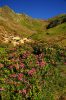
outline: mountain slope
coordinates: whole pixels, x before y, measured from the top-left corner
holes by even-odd
[[[66,14],[62,14],[47,20],[38,19],[34,19],[31,17],[25,14],[18,14],[16,13],[11,9],[7,6],[3,6],[5,7],[1,7],[0,10],[0,41],[3,42],[4,40],[4,38],[8,38],[16,36],[18,36],[22,38],[30,38],[36,40],[45,40],[49,42],[51,41],[52,42],[53,40],[57,41],[55,40],[59,40],[59,38],[61,39],[62,37],[66,37]],[[63,38],[64,44],[65,45],[66,40],[64,39]]]

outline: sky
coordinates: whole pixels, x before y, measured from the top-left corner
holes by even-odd
[[[59,14],[66,13],[66,0],[0,0],[0,7],[7,5],[8,6],[16,12],[19,13],[24,13],[34,18],[39,18],[46,19],[50,18]]]

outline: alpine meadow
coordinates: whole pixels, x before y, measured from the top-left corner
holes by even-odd
[[[36,18],[34,18],[23,13],[16,13],[14,10],[7,6],[2,6],[4,7],[0,7],[0,100],[66,100],[66,14],[60,14],[54,17],[46,19],[47,20]]]

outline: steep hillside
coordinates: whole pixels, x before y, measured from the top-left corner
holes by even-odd
[[[42,20],[44,21],[40,20],[34,19],[24,14],[17,14],[8,7],[7,6],[3,6],[5,7],[0,8],[0,20],[4,21],[4,25],[6,23],[7,26],[10,26],[10,28],[18,32],[20,29],[22,29],[22,34],[23,32],[26,33],[30,33],[28,34],[33,33],[34,33],[38,30],[41,30],[43,27],[44,29],[44,27],[47,22],[47,21]],[[18,27],[18,31],[17,30]],[[0,23],[1,23],[1,22],[0,21]],[[21,34],[21,31],[20,32]]]
[[[39,40],[44,40],[49,42],[50,43],[56,43],[57,45],[57,42],[60,46],[60,44],[66,46],[66,14],[63,14],[59,15],[55,17],[48,19],[48,24],[46,24],[45,28],[46,26],[46,30],[42,30],[42,32],[39,32],[37,35],[37,33],[32,35],[32,38],[36,40],[36,39]]]
[[[16,36],[22,38],[29,38],[35,40],[44,40],[50,42],[50,41],[52,42],[59,41],[59,43],[62,37],[63,39],[61,40],[65,42],[62,42],[61,44],[63,43],[65,46],[66,40],[65,41],[66,36],[66,14],[62,14],[60,15],[47,20],[38,19],[34,19],[31,17],[25,14],[20,14],[16,13],[11,9],[7,6],[3,6],[5,7],[1,7],[0,10],[0,41],[2,42],[6,40],[8,37],[10,41],[11,40],[13,39],[11,38]]]

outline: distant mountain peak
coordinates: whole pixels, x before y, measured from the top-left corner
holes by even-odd
[[[6,5],[1,7],[2,11],[6,13],[9,12],[15,12],[8,6]]]

